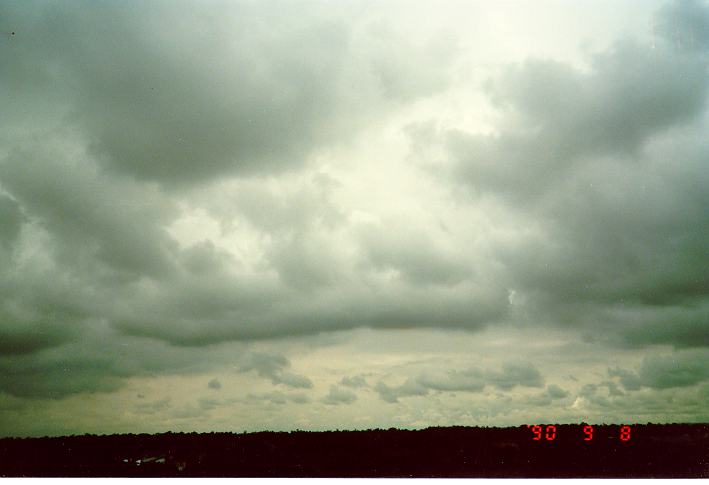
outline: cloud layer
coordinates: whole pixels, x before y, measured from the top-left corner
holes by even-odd
[[[403,408],[431,401],[459,417],[449,399],[501,396],[510,414],[525,399],[570,410],[619,409],[629,402],[677,388],[692,393],[706,385],[709,344],[709,253],[708,91],[709,6],[701,1],[670,2],[653,11],[630,1],[619,6],[649,20],[645,30],[600,32],[601,40],[527,41],[568,13],[545,2],[525,19],[530,30],[505,35],[503,27],[517,18],[506,5],[449,5],[433,10],[420,1],[411,8],[374,2],[191,2],[9,2],[0,23],[18,35],[0,39],[0,103],[0,407],[38,406],[43,402],[122,392],[142,379],[196,379],[202,401],[186,402],[156,394],[129,407],[138,413],[203,424],[233,406],[266,402],[274,414],[296,405],[322,406],[335,416],[375,402],[389,418],[428,423],[446,416]],[[587,362],[607,370],[607,376],[583,375],[573,389],[526,348],[551,344],[544,337],[558,332],[560,341],[595,346],[598,355]],[[396,360],[401,346],[416,349],[443,336],[452,349],[459,335],[499,335],[514,342],[483,363],[451,352],[422,367]],[[377,340],[338,367],[307,357],[330,345],[344,352],[352,335],[368,330],[397,338]],[[468,23],[498,25],[502,32],[484,42]],[[581,357],[567,351],[557,366],[582,367]],[[599,9],[598,26],[611,25],[614,12]],[[234,378],[252,387],[234,396]]]

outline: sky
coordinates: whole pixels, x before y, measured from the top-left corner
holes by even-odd
[[[579,423],[709,422],[709,77],[709,3],[700,0],[370,1],[71,1],[5,0],[0,9],[0,436],[210,431],[305,430]]]

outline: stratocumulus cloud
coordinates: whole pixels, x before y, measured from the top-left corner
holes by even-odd
[[[512,7],[490,1],[472,5],[357,1],[349,2],[76,2],[8,2],[0,23],[17,34],[0,38],[0,103],[0,415],[6,434],[72,433],[87,430],[227,428],[277,429],[505,422],[517,423],[537,417],[571,421],[596,416],[621,420],[633,409],[649,419],[708,419],[698,402],[707,394],[709,181],[708,100],[709,8],[705,2],[620,2],[612,8],[581,1],[574,8],[549,2]],[[680,393],[672,404],[660,405],[668,392]],[[102,419],[84,418],[100,407]]]

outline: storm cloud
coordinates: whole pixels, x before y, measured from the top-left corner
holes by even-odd
[[[501,111],[502,120],[493,134],[481,135],[457,130],[423,129],[426,136],[439,141],[449,156],[451,175],[468,189],[468,197],[497,199],[517,228],[497,242],[496,257],[506,268],[505,280],[515,292],[519,314],[564,325],[586,326],[589,336],[602,327],[615,341],[628,345],[668,344],[676,346],[706,346],[708,281],[706,241],[709,208],[707,159],[709,146],[703,133],[707,91],[707,50],[676,43],[665,33],[652,46],[625,39],[585,59],[585,69],[549,59],[532,59],[504,69],[498,77],[488,81],[488,97]],[[664,25],[676,17],[686,18],[686,10],[707,10],[690,1],[662,9],[656,21]]]
[[[4,21],[17,29],[17,42],[3,48],[3,61],[19,67],[3,84],[8,94],[37,95],[40,102],[57,108],[62,115],[71,117],[97,161],[109,170],[165,184],[194,184],[226,174],[274,173],[300,167],[311,150],[323,143],[332,142],[401,103],[445,86],[446,57],[433,45],[420,49],[390,28],[361,27],[350,18],[360,10],[356,6],[298,5],[279,2],[261,6],[244,2],[211,1],[201,6],[191,2],[157,2],[149,6],[76,1],[57,6],[34,1],[31,5],[11,4]]]
[[[243,425],[257,430],[379,425],[415,426],[472,419],[529,420],[547,407],[563,420],[606,410],[618,419],[635,404],[650,416],[701,418],[697,401],[707,383],[709,335],[709,169],[708,111],[709,7],[705,2],[619,2],[613,9],[581,1],[577,6],[444,3],[435,9],[424,2],[271,2],[223,1],[75,2],[10,1],[5,3],[0,28],[17,34],[0,38],[0,317],[0,407],[11,413],[0,422],[11,434],[81,431],[95,409],[125,409],[125,414],[103,418],[105,428]],[[683,409],[653,414],[673,389]],[[579,19],[581,12],[595,12],[584,25],[558,19]]]

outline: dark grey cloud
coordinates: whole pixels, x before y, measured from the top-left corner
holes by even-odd
[[[415,285],[439,284],[444,285],[454,285],[470,277],[472,273],[468,263],[455,254],[447,254],[442,248],[438,248],[426,232],[413,230],[392,221],[378,225],[372,225],[361,229],[361,244],[368,263],[378,270],[393,270],[399,273],[402,278]]]
[[[5,365],[7,374],[0,377],[0,387],[6,392],[14,396],[38,398],[60,398],[73,394],[84,392],[108,392],[116,390],[122,385],[119,378],[111,373],[111,364],[107,359],[101,360],[96,359],[92,360],[82,357],[73,358],[66,356],[55,359],[50,363],[40,359],[36,362],[29,363],[16,361],[9,365]]]
[[[428,388],[434,390],[480,392],[487,384],[503,390],[509,390],[517,386],[534,387],[541,387],[544,382],[542,375],[531,363],[523,362],[509,362],[504,364],[500,370],[492,369],[483,370],[474,367],[462,371],[454,370],[449,371],[443,376],[424,374],[419,377],[419,381]]]
[[[643,387],[654,389],[663,389],[691,387],[709,380],[709,352],[703,349],[697,349],[665,354],[648,355],[644,357],[637,371],[619,368],[612,368],[608,370],[610,377],[617,377],[625,390],[630,391],[636,391]]]
[[[19,204],[11,198],[5,195],[0,194],[0,227],[2,227],[2,231],[0,234],[0,247],[5,250],[9,250],[13,245],[19,235],[22,223],[24,218],[21,212]]]
[[[602,384],[607,387],[609,395],[612,396],[620,396],[624,395],[623,391],[621,390],[615,382],[611,381],[607,381]]]
[[[552,399],[563,399],[569,395],[569,392],[554,384],[546,386],[546,395]]]
[[[642,382],[637,374],[629,370],[616,367],[608,370],[609,377],[618,377],[620,383],[626,391],[632,391],[640,389],[642,385]]]
[[[311,400],[306,394],[300,393],[285,393],[278,391],[273,391],[269,392],[256,394],[249,394],[246,399],[252,402],[267,402],[278,405],[284,405],[290,402],[297,404],[308,404]]]
[[[80,328],[74,324],[75,320],[83,318],[85,314],[71,305],[65,305],[61,298],[63,291],[59,288],[50,289],[47,284],[38,284],[33,287],[19,288],[11,285],[18,282],[7,279],[2,279],[0,285],[4,297],[0,305],[0,318],[2,322],[0,329],[0,355],[17,355],[30,354],[39,350],[55,346],[76,338],[80,333]],[[47,292],[44,294],[27,295],[27,292],[34,290]]]
[[[654,31],[677,49],[684,50],[706,52],[709,48],[709,11],[706,7],[706,3],[698,0],[688,0],[684,1],[676,0],[662,7],[655,16]]]
[[[690,55],[680,55],[668,48],[658,51],[630,42],[617,44],[610,51],[591,58],[591,72],[583,73],[564,63],[546,60],[530,60],[520,66],[512,67],[490,86],[491,97],[508,114],[508,121],[500,133],[488,136],[472,135],[454,131],[446,133],[448,146],[458,161],[456,175],[467,182],[479,192],[500,195],[517,203],[543,200],[544,196],[572,178],[576,170],[591,158],[621,155],[633,157],[649,138],[672,127],[690,122],[702,113],[707,91],[705,63]]]
[[[340,380],[339,384],[346,387],[357,388],[367,387],[368,386],[367,382],[364,377],[360,375],[354,376],[345,376]]]
[[[342,388],[336,385],[331,385],[328,393],[322,400],[325,404],[332,405],[347,404],[351,404],[357,399],[357,395],[353,392]]]
[[[206,197],[195,196],[197,203],[206,207],[212,217],[217,219],[224,232],[231,233],[239,226],[245,224],[269,240],[270,244],[265,247],[264,262],[278,272],[279,278],[287,287],[306,292],[342,283],[346,278],[345,267],[336,248],[330,248],[331,244],[324,233],[341,228],[347,221],[346,213],[332,200],[332,194],[339,182],[326,174],[316,173],[301,184],[285,184],[275,187],[259,179],[249,179],[232,182],[228,188]]]
[[[610,408],[612,402],[607,395],[598,391],[603,387],[597,384],[585,384],[578,393],[579,396],[585,400],[585,402],[602,409],[606,409]]]
[[[709,337],[707,333],[707,322],[709,318],[709,302],[702,302],[689,305],[675,305],[662,308],[653,307],[621,312],[625,317],[623,329],[621,333],[622,343],[626,345],[639,346],[668,343],[678,348],[705,347],[709,346]],[[615,315],[613,321],[619,321],[621,316]]]
[[[638,371],[639,377],[643,385],[657,389],[691,386],[709,379],[709,353],[703,350],[671,355],[654,355],[645,357]]]
[[[627,39],[589,57],[586,70],[548,59],[529,60],[509,68],[488,83],[488,95],[503,115],[494,134],[483,135],[441,128],[434,123],[420,123],[408,129],[414,146],[440,143],[450,158],[453,179],[476,201],[494,200],[507,210],[510,224],[518,229],[495,242],[494,257],[506,270],[499,277],[519,296],[515,316],[532,324],[545,321],[581,329],[587,339],[606,339],[611,345],[638,346],[669,344],[679,347],[706,346],[708,277],[704,269],[709,263],[706,249],[709,230],[709,173],[704,162],[709,155],[709,144],[706,140],[707,54],[705,48],[682,49],[660,36],[655,47]],[[658,19],[672,23],[674,16],[704,26],[709,6],[695,2],[680,2],[660,11]]]
[[[43,146],[36,149],[25,149],[14,152],[0,162],[0,179],[4,188],[20,201],[28,216],[50,233],[54,243],[53,248],[57,257],[72,263],[72,269],[81,269],[81,261],[93,257],[125,277],[151,276],[159,279],[174,271],[176,244],[162,227],[178,215],[174,203],[161,196],[158,191],[135,185],[126,179],[108,176],[97,171],[82,153],[71,153],[58,147]]]
[[[508,391],[518,386],[525,387],[542,387],[544,383],[544,378],[536,367],[528,362],[507,362],[502,365],[501,369],[482,369],[475,367],[462,370],[453,369],[446,372],[424,372],[416,377],[408,378],[402,385],[391,387],[381,381],[373,388],[385,402],[395,403],[402,397],[427,395],[430,391],[453,392],[482,392],[486,386],[492,386],[504,391]]]
[[[530,363],[516,362],[504,364],[501,370],[490,370],[486,372],[485,376],[488,383],[497,387],[503,390],[509,390],[516,386],[533,387],[542,387],[544,384],[544,380],[539,370]]]
[[[387,285],[360,280],[352,283],[343,280],[342,285],[323,288],[315,298],[299,292],[292,292],[265,278],[249,278],[220,273],[199,278],[182,276],[172,283],[153,288],[149,294],[130,291],[131,305],[116,308],[113,320],[116,328],[128,335],[160,339],[180,346],[203,346],[228,340],[244,341],[302,335],[364,327],[385,328],[448,327],[478,330],[506,315],[509,305],[507,290],[499,285],[476,282],[452,288]]]
[[[694,56],[679,55],[668,48],[656,52],[646,46],[625,42],[591,59],[591,72],[583,73],[566,64],[543,60],[534,61],[512,68],[491,86],[491,95],[506,111],[509,120],[499,134],[483,137],[457,132],[447,133],[449,147],[459,162],[458,173],[477,190],[505,197],[517,203],[524,201],[542,203],[545,197],[558,191],[560,184],[573,183],[575,174],[595,162],[596,157],[627,157],[629,165],[651,136],[695,120],[703,111],[707,92],[706,65]],[[640,159],[634,168],[644,168]],[[587,176],[600,173],[586,171]]]
[[[267,378],[274,384],[282,384],[288,387],[297,388],[312,388],[312,381],[306,377],[285,370],[291,366],[290,361],[282,355],[275,355],[260,353],[251,353],[239,367],[239,372],[248,372],[253,370],[261,377]]]
[[[104,177],[84,165],[80,155],[70,160],[66,151],[55,146],[56,150],[31,149],[14,152],[0,162],[0,178],[3,186],[23,208],[22,229],[17,231],[15,223],[7,223],[16,240],[14,249],[0,271],[0,286],[3,296],[0,307],[3,324],[0,328],[7,353],[24,353],[55,345],[77,337],[90,319],[99,320],[111,313],[114,299],[121,292],[117,285],[129,285],[142,275],[161,279],[176,269],[173,259],[174,243],[157,223],[170,218],[171,205],[155,193],[138,191],[128,182]]]
[[[374,389],[384,401],[391,403],[397,403],[399,398],[413,396],[424,396],[429,393],[429,389],[415,379],[409,377],[402,385],[391,387],[381,381],[376,384]]]
[[[116,389],[127,376],[189,368],[208,370],[216,361],[198,349],[229,340],[246,341],[368,326],[436,326],[439,322],[478,329],[505,310],[504,289],[475,289],[469,294],[430,295],[426,302],[423,290],[409,288],[384,295],[361,279],[348,286],[336,253],[325,255],[329,241],[316,232],[342,224],[347,218],[328,198],[338,182],[323,174],[315,175],[311,188],[284,195],[278,190],[264,190],[266,179],[305,168],[309,156],[328,147],[350,143],[360,131],[382,121],[406,104],[446,89],[455,55],[453,44],[435,39],[413,41],[383,21],[372,22],[362,7],[316,3],[299,5],[212,1],[198,7],[190,2],[159,2],[148,5],[72,1],[58,6],[37,2],[7,4],[2,21],[19,34],[0,45],[0,64],[10,67],[0,81],[0,97],[4,107],[0,127],[0,365],[11,373],[0,379],[0,390],[29,397],[60,397],[74,392]],[[202,206],[228,230],[232,210],[268,239],[260,275],[244,274],[242,262],[207,238],[183,248],[168,230],[201,195]],[[287,370],[288,364],[255,362],[237,364],[283,386],[311,388],[311,380]],[[241,177],[241,185],[226,207],[213,207],[211,190],[227,177]],[[120,342],[100,345],[101,352],[89,349],[103,332]],[[317,298],[304,298],[300,291],[323,291]]]
[[[268,257],[271,264],[277,270],[282,281],[291,288],[306,291],[336,285],[346,278],[338,264],[337,257],[328,249],[328,242],[325,238],[310,234],[295,234],[284,237],[277,242],[269,252]]]
[[[533,325],[557,324],[591,339],[629,347],[669,344],[681,348],[707,347],[707,244],[709,203],[706,128],[706,4],[676,3],[658,13],[659,43],[655,49],[627,40],[591,57],[585,70],[547,59],[530,60],[504,70],[487,89],[503,116],[495,135],[484,136],[422,124],[411,132],[422,145],[448,150],[456,182],[480,200],[492,200],[507,209],[512,230],[492,231],[484,265],[445,242],[455,231],[440,239],[413,214],[411,220],[358,223],[333,194],[349,182],[319,172],[305,182],[292,177],[318,157],[337,157],[328,150],[349,144],[365,128],[373,130],[401,108],[448,88],[455,52],[451,42],[413,42],[383,21],[370,23],[364,8],[347,5],[228,2],[158,2],[147,5],[71,1],[63,4],[9,3],[2,17],[19,35],[0,44],[0,65],[10,66],[0,80],[0,332],[0,392],[31,398],[59,398],[73,393],[116,390],[127,377],[196,372],[213,373],[217,365],[228,364],[286,388],[312,388],[311,379],[292,371],[285,356],[246,353],[243,343],[359,328],[451,328],[477,331],[503,322]],[[533,367],[511,365],[494,371],[473,369],[421,375],[393,388],[380,382],[375,390],[387,401],[438,391],[471,391],[544,385]],[[208,236],[182,244],[170,229],[191,210],[203,210],[218,220],[222,234],[256,247],[259,256],[246,263]],[[615,376],[626,391],[634,386],[662,388],[665,382],[692,382],[700,373],[687,362],[672,372],[665,363],[648,362],[644,368]],[[697,33],[694,45],[675,42],[669,24]],[[187,417],[206,410],[194,406],[174,411]],[[337,386],[362,386],[355,376]],[[511,303],[510,288],[523,304]]]
[[[187,248],[181,253],[180,258],[184,268],[192,275],[205,275],[210,276],[219,273],[222,266],[227,262],[234,260],[231,254],[216,247],[212,241],[205,240]]]
[[[529,403],[538,406],[548,406],[553,405],[554,401],[561,400],[570,396],[569,392],[554,384],[547,385],[541,393],[534,395],[529,398]]]
[[[356,31],[358,9],[317,2],[297,6],[283,1],[266,4],[214,1],[198,6],[192,2],[158,2],[146,5],[71,1],[58,6],[37,2],[7,5],[5,20],[23,34],[1,46],[2,64],[16,67],[3,84],[7,92],[29,98],[32,93],[47,107],[59,106],[83,134],[92,153],[111,169],[140,178],[169,183],[189,184],[227,173],[250,174],[269,173],[299,167],[314,146],[345,136],[400,103],[445,88],[447,59],[436,42],[420,49],[394,30],[385,28]]]
[[[44,398],[59,399],[71,394],[86,392],[113,391],[121,388],[128,377],[154,377],[160,375],[185,375],[206,373],[220,366],[237,365],[240,359],[249,357],[237,344],[210,348],[208,353],[199,348],[180,348],[158,341],[122,336],[104,322],[89,320],[74,339],[65,339],[61,342],[25,353],[4,353],[0,355],[0,390],[12,395],[30,398]]]
[[[180,217],[183,207],[168,189],[198,185],[229,175],[274,174],[303,166],[306,154],[335,140],[339,142],[404,103],[446,87],[449,61],[441,44],[417,46],[384,25],[360,28],[357,20],[330,5],[312,5],[293,15],[280,7],[214,2],[196,12],[190,3],[156,3],[142,10],[116,4],[90,5],[74,1],[58,7],[39,3],[9,5],[6,19],[21,35],[0,46],[2,64],[14,66],[0,84],[8,115],[1,120],[0,198],[1,248],[0,351],[4,356],[34,354],[47,350],[67,351],[87,340],[86,330],[97,322],[106,322],[133,342],[135,338],[156,339],[183,346],[204,346],[228,340],[245,340],[314,333],[362,326],[433,324],[445,302],[426,317],[408,307],[408,294],[386,299],[356,290],[350,296],[332,295],[304,303],[289,290],[338,286],[338,264],[322,264],[324,240],[311,233],[314,227],[335,225],[343,217],[331,204],[323,211],[327,188],[334,183],[324,175],[314,178],[315,190],[284,199],[276,193],[269,199],[262,189],[240,190],[234,202],[255,228],[276,236],[265,257],[281,279],[245,276],[229,270],[240,263],[208,239],[182,249],[166,228]],[[482,302],[480,316],[472,314],[461,297],[449,319],[479,327],[493,312]],[[268,378],[292,387],[309,387],[306,377],[283,371]],[[72,392],[101,386],[98,377],[66,385]],[[28,395],[59,395],[37,383]],[[359,320],[355,308],[374,304],[371,314]],[[106,363],[107,380],[115,380],[114,372],[121,365]],[[18,393],[21,379],[7,379],[6,388]],[[44,364],[37,364],[31,375],[44,373]],[[62,362],[62,357],[50,352],[52,361]],[[29,366],[19,359],[11,365]]]
[[[174,275],[179,269],[176,244],[162,226],[176,215],[175,205],[155,190],[140,188],[129,180],[105,175],[95,169],[80,150],[75,153],[60,144],[48,145],[14,151],[0,161],[0,179],[4,187],[23,208],[22,226],[13,251],[0,273],[0,285],[3,295],[0,311],[3,323],[0,327],[6,354],[32,352],[78,338],[92,322],[109,319],[121,301],[126,302],[141,278],[163,279]]]

